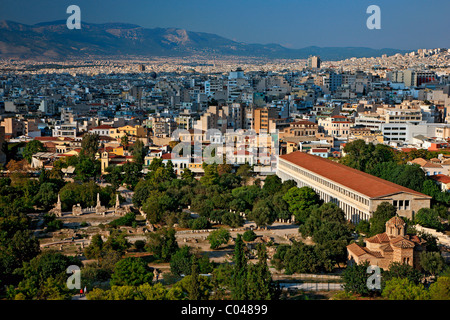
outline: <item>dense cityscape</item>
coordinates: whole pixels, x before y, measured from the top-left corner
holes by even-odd
[[[298,60],[224,57],[89,59],[42,62],[7,58],[0,61],[0,128],[2,176],[0,180],[0,297],[9,300],[303,300],[315,299],[450,300],[450,230],[448,225],[450,198],[450,50],[439,48],[379,57],[324,61],[318,56]],[[369,285],[368,266],[381,274],[381,281]]]
[[[450,2],[445,0],[309,1],[228,0],[224,1],[191,0],[71,1],[0,0],[0,309],[19,318],[76,316],[115,319],[122,313],[127,317],[270,319],[300,316],[353,315],[360,308],[377,316],[416,316],[418,310],[445,310],[450,297],[450,44],[448,38]]]

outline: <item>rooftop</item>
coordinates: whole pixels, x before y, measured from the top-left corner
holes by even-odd
[[[416,191],[379,178],[358,170],[346,166],[330,160],[298,151],[283,155],[282,154],[279,158],[301,167],[329,180],[353,190],[371,198],[375,198],[403,192],[410,193],[420,197],[430,199],[431,197]]]

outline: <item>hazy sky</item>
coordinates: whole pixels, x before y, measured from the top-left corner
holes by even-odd
[[[28,24],[67,19],[66,8],[73,3],[81,8],[81,21],[94,23],[115,22],[133,23],[146,27],[175,27],[195,31],[213,33],[238,41],[249,43],[276,43],[292,48],[300,48],[313,45],[320,46],[362,46],[376,48],[414,49],[423,48],[450,47],[450,0],[253,0],[73,0],[0,0],[0,20],[11,20]],[[369,30],[366,26],[366,21],[369,16],[366,12],[368,5],[378,5],[381,9],[381,30]]]

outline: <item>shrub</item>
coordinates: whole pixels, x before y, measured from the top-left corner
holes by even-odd
[[[226,244],[229,240],[231,236],[228,230],[222,228],[212,232],[208,237],[207,239],[209,240],[211,249],[218,249],[222,244]]]
[[[137,251],[144,251],[144,248],[146,244],[146,242],[142,240],[138,240],[136,241],[135,241],[134,245]]]
[[[199,217],[199,218],[191,220],[189,224],[190,224],[190,228],[194,230],[208,229],[210,226],[210,224],[207,218],[205,217]]]
[[[129,212],[124,216],[114,220],[109,223],[108,225],[112,227],[125,226],[131,226],[136,222],[135,220],[136,216],[135,213],[131,212]]]
[[[256,233],[252,230],[249,230],[245,231],[243,235],[243,239],[244,241],[249,242],[254,241],[257,237]]]
[[[62,229],[63,225],[63,222],[60,220],[56,220],[50,221],[47,225],[47,231],[53,231]]]

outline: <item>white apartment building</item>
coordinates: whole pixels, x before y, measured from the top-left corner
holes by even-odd
[[[52,132],[52,136],[55,137],[65,137],[76,138],[78,131],[78,127],[76,121],[75,123],[71,123],[65,124],[56,125]]]

